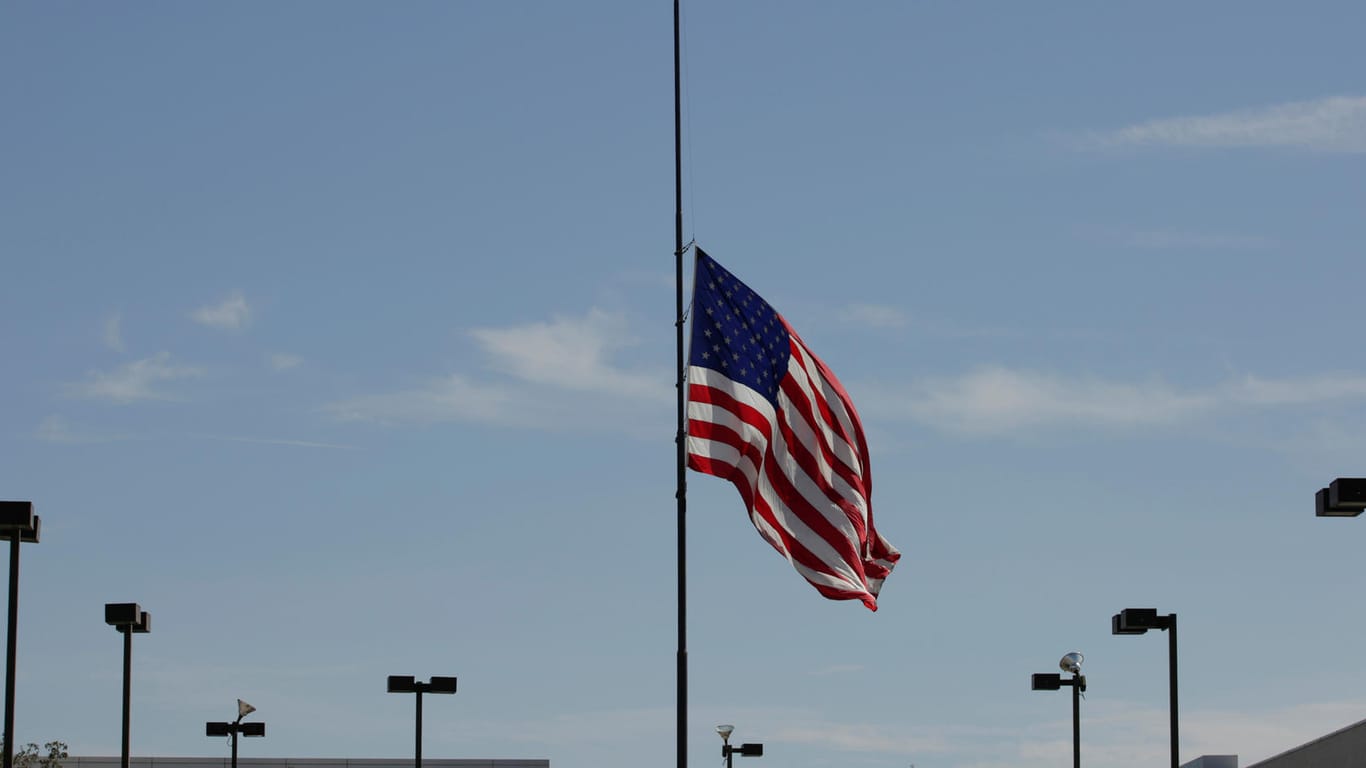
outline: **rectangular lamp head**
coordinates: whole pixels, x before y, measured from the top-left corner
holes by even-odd
[[[1366,478],[1339,478],[1330,483],[1328,497],[1329,506],[1339,509],[1345,509],[1366,510]]]
[[[417,688],[414,676],[391,676],[387,677],[387,692],[416,692]]]
[[[1147,630],[1127,629],[1121,627],[1121,614],[1114,614],[1112,617],[1112,635],[1131,635],[1144,634]]]
[[[427,692],[445,694],[454,694],[457,690],[457,678],[453,676],[433,676],[427,688]]]
[[[137,603],[107,603],[105,607],[105,623],[118,627],[132,627],[138,625],[141,620],[143,612]]]
[[[29,501],[0,501],[0,535],[7,539],[17,530],[20,534],[20,541],[36,543],[39,539],[40,518],[33,513],[33,504]]]
[[[763,754],[763,743],[743,743],[732,752],[748,757],[761,757]]]
[[[1057,673],[1036,673],[1031,676],[1031,690],[1059,690],[1061,687],[1061,675]]]
[[[238,724],[239,733],[245,737],[264,737],[265,733],[265,723],[261,722],[248,722]]]
[[[151,621],[149,612],[141,611],[140,617],[138,622],[129,628],[133,633],[146,633],[150,632],[150,625]]]
[[[226,736],[230,735],[231,729],[231,724],[227,722],[206,722],[206,736],[212,737],[219,736]]]
[[[1151,608],[1129,608],[1121,611],[1118,615],[1118,620],[1116,624],[1112,619],[1112,630],[1118,628],[1118,634],[1141,634],[1150,629],[1164,629],[1162,620],[1158,615],[1157,609]]]
[[[1339,507],[1332,504],[1330,498],[1330,488],[1323,488],[1316,492],[1315,501],[1315,517],[1354,517],[1361,514],[1363,509],[1347,507]]]

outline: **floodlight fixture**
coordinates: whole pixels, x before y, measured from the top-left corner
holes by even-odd
[[[30,501],[0,501],[0,536],[10,540],[7,645],[3,732],[3,756],[0,763],[4,768],[13,768],[15,695],[17,656],[17,632],[20,543],[38,543],[40,539],[41,518],[33,512],[34,504]]]
[[[1031,676],[1031,690],[1059,690],[1062,685],[1061,675],[1057,673],[1036,673]]]
[[[1318,491],[1315,498],[1315,512],[1317,517],[1354,517],[1360,515],[1366,508],[1366,478],[1337,478],[1329,486]]]
[[[457,678],[453,676],[433,676],[427,686],[426,692],[440,694],[455,694],[457,691]]]
[[[41,518],[33,512],[33,504],[29,501],[0,501],[0,533],[4,533],[6,538],[12,538],[12,534],[18,531],[21,543],[36,543],[40,542]]]
[[[422,693],[453,694],[457,693],[457,678],[453,676],[434,676],[427,682],[417,681],[414,676],[391,675],[387,677],[387,693],[414,693],[416,701],[415,734],[415,753],[414,768],[421,768],[422,740]]]
[[[150,614],[140,608],[137,603],[106,603],[105,608],[105,623],[115,627],[121,633],[146,633],[150,631]]]
[[[1349,508],[1359,510],[1366,510],[1366,478],[1337,478],[1329,486],[1329,502],[1331,506],[1341,508]]]
[[[1069,652],[1062,657],[1059,663],[1060,669],[1075,675],[1079,675],[1081,666],[1084,660],[1084,655],[1079,652]]]
[[[1165,615],[1159,615],[1157,609],[1151,608],[1128,608],[1112,616],[1112,634],[1143,634],[1150,630],[1169,630],[1175,622],[1175,614]]]

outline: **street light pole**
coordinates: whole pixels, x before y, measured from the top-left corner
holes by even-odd
[[[1169,624],[1167,628],[1169,652],[1169,701],[1171,768],[1179,768],[1178,701],[1177,622],[1177,615],[1173,613],[1168,616]]]
[[[1144,609],[1128,608],[1112,616],[1112,635],[1135,635],[1144,634],[1151,629],[1158,629],[1168,632],[1169,679],[1170,757],[1170,768],[1179,768],[1178,674],[1177,633],[1177,615],[1173,613],[1164,616],[1158,614],[1157,609]]]
[[[122,717],[121,768],[129,768],[130,750],[130,706],[132,633],[146,633],[150,631],[150,614],[142,610],[137,603],[108,603],[104,605],[105,613],[105,621],[123,635],[123,670]]]
[[[415,768],[421,768],[422,742],[422,690],[419,686],[415,693],[416,706],[415,723]]]
[[[252,723],[243,723],[242,719],[248,714],[255,711],[255,707],[238,698],[238,718],[231,723],[225,722],[206,722],[206,736],[230,736],[231,750],[231,768],[237,768],[238,746],[238,739],[239,735],[251,737],[263,737],[265,733],[265,724],[260,722]]]
[[[1072,686],[1073,718],[1073,768],[1080,768],[1080,699],[1086,688],[1086,678],[1081,673],[1081,665],[1085,658],[1080,652],[1070,652],[1060,659],[1059,666],[1063,671],[1072,673],[1071,679],[1063,680],[1058,673],[1036,673],[1031,676],[1031,690],[1058,690],[1063,686]]]
[[[1074,768],[1080,768],[1080,697],[1081,691],[1083,686],[1073,684],[1072,689],[1073,731],[1073,740]]]
[[[6,535],[10,543],[5,699],[5,711],[3,731],[3,768],[13,768],[15,692],[17,657],[17,627],[20,548],[21,542],[38,543],[41,523],[39,516],[33,514],[33,503],[28,501],[0,501],[0,532]]]
[[[733,754],[758,757],[763,755],[763,743],[745,743],[738,746],[729,745],[729,738],[734,730],[734,725],[724,724],[716,727],[717,732],[723,740],[722,754],[726,761],[726,768],[733,768]]]
[[[422,694],[426,692],[442,694],[455,694],[457,689],[457,678],[453,676],[433,676],[429,682],[416,681],[413,676],[387,676],[387,693],[414,693],[416,697],[415,738],[415,751],[414,768],[422,768]]]

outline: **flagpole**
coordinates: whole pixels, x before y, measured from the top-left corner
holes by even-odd
[[[681,170],[680,30],[679,0],[673,1],[674,124],[675,218],[676,334],[676,381],[677,407],[676,452],[677,474],[676,496],[677,504],[677,629],[678,633],[676,661],[676,746],[677,768],[687,768],[687,661],[686,638],[686,471],[683,270],[683,212]]]

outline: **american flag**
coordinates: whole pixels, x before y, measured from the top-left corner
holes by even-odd
[[[858,599],[875,612],[877,592],[901,555],[874,528],[868,451],[862,427],[851,400],[832,372],[808,349],[788,323],[768,303],[697,248],[688,375],[687,436],[688,467],[726,479],[736,486],[759,533],[825,597],[838,600]]]

